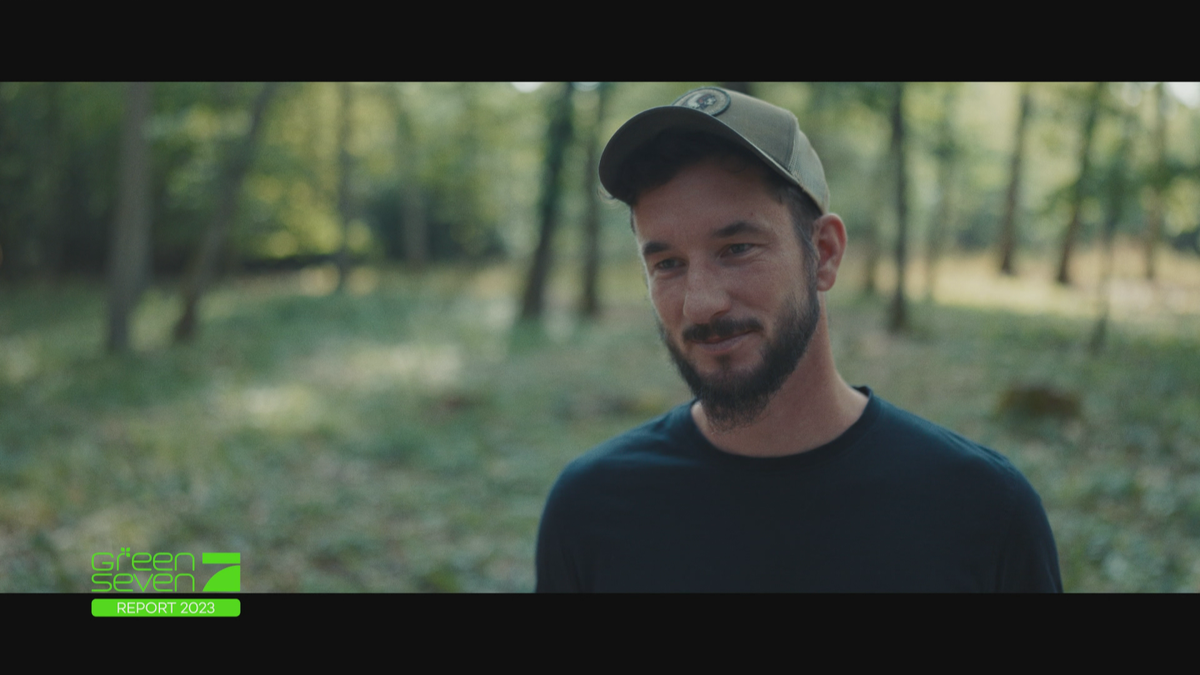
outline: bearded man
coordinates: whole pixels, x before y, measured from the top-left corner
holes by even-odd
[[[540,526],[536,559],[538,592],[589,591],[757,592],[1062,591],[1054,538],[1039,497],[1023,476],[997,452],[891,405],[867,387],[850,387],[836,370],[829,337],[825,293],[833,287],[847,245],[845,226],[832,212],[821,162],[791,112],[737,92],[710,87],[687,93],[670,106],[652,108],[632,118],[613,135],[600,160],[600,178],[607,191],[631,208],[631,222],[663,341],[695,399],[590,451],[566,467],[549,496]]]

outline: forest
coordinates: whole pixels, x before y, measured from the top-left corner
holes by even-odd
[[[1200,592],[1200,82],[969,83],[0,82],[0,592],[90,592],[89,558],[97,551],[240,551],[242,590],[272,592],[527,592],[534,587],[533,553],[542,505],[561,468],[588,449],[691,398],[660,342],[627,207],[605,195],[595,174],[600,151],[622,122],[697,87],[717,85],[750,93],[794,112],[823,162],[834,210],[848,226],[848,254],[828,301],[835,356],[846,380],[1005,454],[1029,479],[1046,505],[1068,592]]]

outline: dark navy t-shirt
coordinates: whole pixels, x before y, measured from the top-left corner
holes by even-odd
[[[1055,542],[1039,497],[1026,480],[1002,455],[894,406],[863,388],[870,400],[860,419],[833,442],[806,452],[775,458],[753,458],[727,453],[713,446],[694,424],[688,403],[601,445],[568,465],[549,496],[540,526],[536,558],[538,592],[763,592],[786,591],[837,592],[1062,592]]]

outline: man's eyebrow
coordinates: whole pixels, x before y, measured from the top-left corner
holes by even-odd
[[[745,221],[737,221],[713,231],[711,235],[711,239],[725,239],[744,234],[763,234],[767,231],[760,225]],[[642,247],[642,254],[644,258],[662,252],[671,248],[669,244],[659,241],[649,241]]]
[[[650,241],[645,244],[642,249],[642,253],[643,257],[648,257],[666,250],[670,248],[668,244],[658,241]]]
[[[764,228],[756,224],[744,221],[738,221],[721,228],[712,233],[712,238],[721,239],[732,237],[741,234],[761,234],[765,232]]]

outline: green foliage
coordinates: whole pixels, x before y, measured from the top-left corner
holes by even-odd
[[[316,270],[220,285],[213,290],[199,340],[183,349],[166,345],[175,308],[171,297],[152,291],[133,331],[143,346],[135,356],[99,356],[104,292],[81,285],[0,287],[0,532],[0,591],[87,591],[86,554],[123,544],[157,550],[243,550],[243,589],[270,591],[525,591],[533,586],[532,552],[543,500],[562,466],[588,448],[689,398],[659,344],[635,261],[607,275],[608,320],[577,325],[573,319],[575,270],[564,270],[553,280],[546,330],[536,335],[510,333],[519,275],[513,267],[432,269],[420,277],[393,271],[375,277],[369,290],[330,296],[333,272]],[[1195,591],[1200,585],[1200,405],[1196,314],[1167,317],[1116,312],[1107,353],[1095,359],[1085,349],[1090,319],[948,305],[920,310],[914,335],[896,339],[881,332],[879,303],[862,301],[847,287],[829,295],[835,355],[844,375],[896,403],[997,449],[1024,471],[1044,499],[1057,538],[1066,587],[1070,591]],[[1042,390],[1079,403],[1068,415],[1003,414],[1008,392]]]
[[[0,277],[11,279],[28,276],[50,268],[100,270],[97,253],[107,250],[107,234],[115,204],[115,165],[124,91],[118,86],[99,83],[0,83],[0,244],[5,252]]]
[[[403,256],[405,195],[416,195],[429,227],[432,260],[476,260],[508,255],[521,259],[533,248],[548,86],[526,94],[505,83],[355,83],[351,141],[352,250],[359,258]],[[100,83],[0,83],[0,278],[102,272],[115,203],[116,148],[123,103],[121,85]],[[244,197],[229,245],[231,260],[329,255],[340,248],[342,231],[337,205],[337,95],[332,83],[297,83],[284,86],[267,115],[262,142],[244,185]],[[939,155],[956,154],[957,215],[945,234],[968,248],[992,245],[1003,206],[1018,87],[1003,83],[920,83],[912,85],[906,112],[912,133],[912,220],[917,238],[933,216],[938,197],[935,166]],[[164,83],[156,89],[152,122],[153,257],[158,274],[174,274],[189,256],[213,213],[217,176],[244,130],[258,83]],[[1167,162],[1156,166],[1146,143],[1155,119],[1153,87],[1133,82],[1110,85],[1096,130],[1094,180],[1085,185],[1085,240],[1096,232],[1113,162],[1130,182],[1129,205],[1118,231],[1134,233],[1143,221],[1147,186],[1165,189],[1165,236],[1183,232],[1200,219],[1200,148],[1195,140],[1200,115],[1168,94]],[[888,188],[877,181],[887,145],[886,83],[755,83],[759,95],[795,111],[826,165],[835,210],[842,214],[853,238],[866,230],[874,197]],[[1090,85],[1037,83],[1020,215],[1023,244],[1043,247],[1058,240],[1067,215],[1065,204],[1078,170],[1079,129]],[[602,139],[639,110],[669,102],[688,89],[709,83],[625,83],[616,87]],[[582,155],[575,146],[568,152],[563,222],[576,222],[582,215]],[[1121,111],[1134,111],[1140,130],[1131,157],[1117,158]],[[944,92],[958,89],[952,147],[940,135]],[[566,226],[560,246],[572,251],[578,235]],[[624,217],[613,210],[604,227],[619,230]]]

